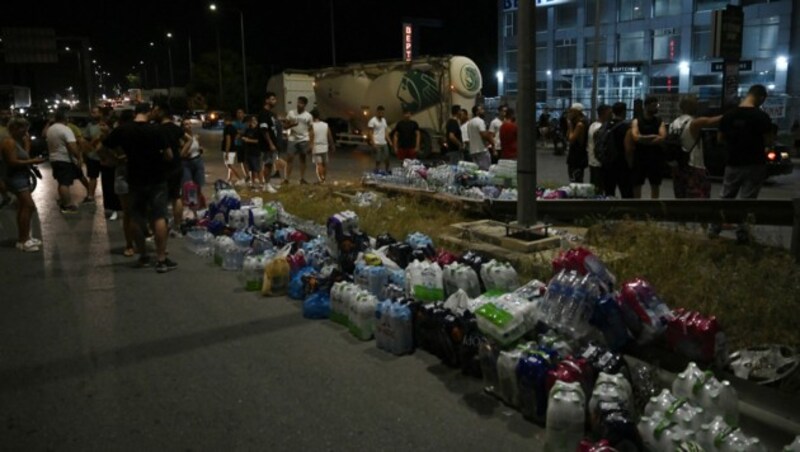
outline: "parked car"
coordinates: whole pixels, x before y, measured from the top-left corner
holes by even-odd
[[[223,123],[223,112],[214,110],[209,111],[204,113],[202,117],[202,128],[209,129],[217,127],[221,127]]]
[[[727,153],[724,146],[717,141],[717,129],[704,129],[702,133],[704,156],[704,161],[710,177],[717,178],[723,178],[725,167],[727,160]],[[790,148],[783,145],[777,144],[765,150],[767,165],[767,177],[770,177],[791,174],[793,170],[793,164],[790,157]]]

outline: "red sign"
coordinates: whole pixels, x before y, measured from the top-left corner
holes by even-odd
[[[406,62],[410,62],[413,57],[413,28],[412,24],[405,23],[402,28],[403,32],[403,57]]]

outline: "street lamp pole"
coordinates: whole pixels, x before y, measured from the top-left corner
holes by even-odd
[[[168,39],[167,43],[168,57],[169,64],[170,84],[170,90],[174,85],[174,77],[172,60],[171,49],[171,45],[170,41],[173,35],[169,31],[166,35]]]
[[[243,77],[244,99],[244,103],[245,111],[249,113],[248,102],[248,94],[247,71],[246,59],[245,44],[245,38],[244,23],[243,12],[239,9],[240,21],[241,39],[242,55]]]

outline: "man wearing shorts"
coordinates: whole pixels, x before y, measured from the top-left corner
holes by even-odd
[[[378,105],[376,111],[376,115],[368,121],[369,139],[369,143],[375,154],[375,170],[378,171],[382,162],[384,165],[385,171],[389,172],[389,157],[388,134],[388,125],[385,116],[385,109],[382,105]]]
[[[183,165],[179,155],[181,148],[181,143],[184,133],[180,126],[174,123],[169,105],[165,103],[154,106],[151,115],[153,120],[158,126],[163,135],[163,139],[170,150],[174,158],[164,163],[166,174],[167,198],[172,205],[173,215],[172,227],[169,234],[173,237],[178,237],[180,233],[180,226],[183,221],[182,185],[183,179]]]
[[[86,174],[88,181],[87,195],[84,201],[89,203],[94,202],[94,198],[101,170],[100,159],[95,149],[101,139],[100,121],[103,117],[102,113],[98,107],[93,107],[90,114],[90,120],[85,129],[84,135],[88,143],[88,151],[85,155]]]
[[[479,166],[481,170],[487,171],[491,165],[491,157],[487,147],[493,143],[493,136],[491,132],[487,130],[486,124],[484,120],[484,107],[475,105],[472,110],[473,112],[473,117],[468,123],[469,149],[470,159]]]
[[[236,166],[236,155],[235,142],[237,138],[237,129],[233,126],[231,118],[229,116],[225,116],[223,134],[221,145],[221,149],[223,157],[223,162],[228,169],[226,181],[237,186],[240,185],[240,181],[242,177]]]
[[[398,159],[402,161],[406,159],[416,159],[421,143],[421,133],[417,122],[411,119],[411,111],[405,107],[403,110],[403,119],[398,122],[392,132],[394,148]]]
[[[140,256],[136,267],[146,267],[152,264],[147,252],[144,233],[149,222],[152,226],[155,238],[157,260],[156,271],[162,274],[177,268],[177,264],[166,257],[166,250],[168,234],[166,217],[168,201],[166,163],[175,158],[164,137],[163,131],[156,125],[148,124],[150,109],[148,104],[138,104],[135,111],[136,115],[133,122],[124,124],[114,129],[104,143],[108,148],[122,148],[127,159],[129,189],[131,198],[132,230]]]
[[[260,146],[263,158],[263,168],[264,190],[270,193],[277,193],[277,190],[273,187],[269,181],[272,175],[273,166],[277,157],[278,147],[278,120],[273,111],[274,107],[277,103],[277,96],[272,92],[267,92],[265,96],[264,107],[258,117],[258,124],[260,132]]]
[[[71,199],[70,188],[74,182],[80,178],[80,170],[77,165],[80,160],[80,153],[75,135],[67,125],[67,119],[64,111],[56,111],[54,118],[54,122],[47,128],[46,137],[53,175],[58,184],[59,204],[61,212],[67,214],[77,213],[77,207]]]
[[[327,165],[329,157],[329,152],[333,152],[334,148],[334,141],[332,133],[327,123],[320,120],[320,116],[319,111],[315,109],[311,113],[313,120],[312,126],[310,130],[310,139],[313,144],[313,161],[316,166],[316,172],[319,184],[324,184],[327,176]]]
[[[246,167],[250,174],[250,189],[258,188],[260,183],[263,183],[261,173],[263,166],[261,158],[262,154],[260,147],[260,138],[261,134],[258,125],[258,119],[254,116],[250,116],[245,119],[248,127],[242,132],[241,139],[243,143]]]
[[[658,199],[660,195],[660,186],[666,167],[665,155],[661,145],[667,136],[667,126],[657,115],[659,106],[657,98],[651,96],[644,101],[644,110],[641,116],[633,120],[631,126],[632,139],[635,144],[633,174],[634,198],[641,198],[641,191],[645,181],[649,180],[652,199]]]
[[[245,110],[240,108],[236,110],[235,120],[232,123],[237,132],[236,138],[234,142],[234,147],[236,154],[236,158],[242,175],[243,173],[246,182],[250,182],[249,172],[246,166],[246,159],[244,147],[244,143],[241,138],[247,126]]]
[[[297,109],[291,111],[287,114],[285,128],[288,128],[289,132],[286,167],[285,174],[284,183],[288,183],[293,169],[293,163],[295,154],[299,157],[300,165],[300,184],[308,184],[304,177],[306,166],[306,154],[310,153],[309,138],[309,131],[312,121],[312,115],[305,110],[308,100],[305,96],[300,96],[297,100]]]

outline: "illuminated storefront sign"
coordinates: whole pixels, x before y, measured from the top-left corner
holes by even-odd
[[[403,57],[406,62],[410,62],[413,57],[413,28],[412,24],[408,23],[404,23],[402,26],[403,34]]]

